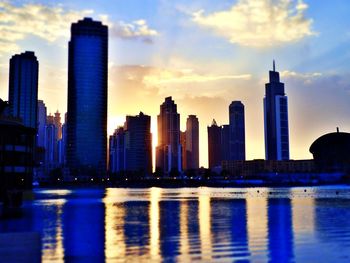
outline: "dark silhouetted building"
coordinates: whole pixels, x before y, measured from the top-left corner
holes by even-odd
[[[34,161],[35,138],[36,134],[36,129],[22,125],[21,118],[14,118],[6,113],[10,111],[6,109],[9,105],[0,99],[0,201],[6,202],[8,191],[27,188],[31,188],[32,184]]]
[[[67,135],[67,112],[65,115],[65,121],[62,125],[62,135],[61,139],[58,140],[58,161],[61,166],[63,165],[64,166],[66,162],[66,153]]]
[[[125,163],[125,134],[124,127],[118,127],[115,131],[113,135],[110,136],[109,141],[109,169],[110,173],[116,173],[120,172],[125,171],[126,164]]]
[[[350,133],[341,132],[337,131],[337,132],[325,134],[313,142],[309,150],[313,155],[316,167],[321,171],[333,172],[336,171],[350,171]]]
[[[125,170],[130,171],[139,172],[148,174],[152,174],[152,135],[150,131],[151,117],[140,112],[138,116],[127,116],[126,121],[124,126],[125,134],[125,161],[126,165]]]
[[[141,175],[150,174],[152,173],[152,135],[150,131],[151,117],[140,112],[139,115],[126,117],[126,121],[123,127],[119,127],[111,137],[110,135],[110,140],[109,153],[110,151],[109,168],[111,173],[124,172],[135,172]]]
[[[186,169],[198,169],[199,167],[199,125],[198,118],[194,115],[189,115],[187,119],[186,126],[186,137],[185,142],[186,142],[185,146],[186,158],[186,167],[183,168]]]
[[[239,101],[233,101],[229,107],[229,127],[230,131],[229,136],[229,160],[245,160],[245,128],[244,109],[244,105]]]
[[[26,52],[12,56],[10,60],[9,89],[9,99],[10,111],[12,116],[21,119],[24,126],[37,129],[37,111],[38,89],[38,76],[39,64],[34,52],[26,51]]]
[[[37,142],[37,146],[45,148],[45,132],[47,113],[47,109],[44,102],[42,100],[38,100],[38,108],[37,112],[38,118],[37,116],[38,123]]]
[[[269,71],[269,83],[267,83],[265,88],[266,90],[264,101],[264,113],[265,135],[265,154],[267,160],[289,160],[289,142],[288,119],[288,110],[287,97],[284,91],[284,83],[281,83],[280,80],[279,72],[275,71],[275,62],[273,62],[273,71]]]
[[[221,160],[230,160],[230,125],[222,125],[221,128]]]
[[[54,116],[50,114],[47,117],[46,123],[45,144],[45,161],[46,173],[48,174],[50,171],[58,166],[58,142],[57,138],[58,133],[58,129],[55,124]]]
[[[85,18],[71,25],[71,38],[69,43],[68,84],[68,104],[67,127],[67,163],[71,171],[75,173],[80,173],[83,171],[94,174],[104,174],[106,170],[107,144],[107,85],[108,63],[108,27],[97,21],[94,21],[90,18]]]
[[[172,99],[172,97],[166,97],[164,103],[160,107],[160,113],[157,118],[158,128],[158,145],[156,148],[156,170],[160,170],[164,173],[168,173],[172,171],[181,171],[181,153],[182,151],[180,141],[180,116],[177,112],[177,106]]]
[[[222,155],[221,138],[222,134],[221,127],[217,125],[216,121],[214,119],[211,125],[207,127],[208,135],[208,146],[209,168],[213,168],[221,165]]]
[[[182,149],[182,169],[185,170],[187,169],[187,165],[186,150],[186,131],[182,132],[180,130],[180,142]]]

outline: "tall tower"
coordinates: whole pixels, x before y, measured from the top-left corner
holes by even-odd
[[[229,160],[245,160],[245,129],[244,110],[244,106],[241,101],[233,101],[229,107],[229,128],[230,132],[229,137]]]
[[[213,120],[212,125],[207,127],[208,135],[208,150],[209,164],[209,168],[213,168],[221,165],[222,155],[221,139],[222,133],[222,127],[218,126],[215,120]]]
[[[127,116],[126,121],[124,126],[125,134],[125,161],[126,165],[125,170],[130,171],[139,172],[150,175],[152,172],[152,136],[150,131],[151,123],[151,117],[141,112],[136,116]]]
[[[181,171],[181,155],[180,132],[180,116],[177,112],[177,106],[172,99],[172,97],[167,97],[164,102],[160,107],[160,113],[157,117],[158,129],[158,145],[156,148],[156,169],[160,169],[164,173],[168,173],[171,171]]]
[[[289,160],[289,142],[288,119],[288,108],[287,97],[284,91],[284,83],[281,83],[279,73],[275,69],[275,61],[273,61],[273,71],[269,71],[269,82],[265,86],[266,91],[264,101],[264,113],[265,135],[265,154],[267,160]]]
[[[45,135],[46,123],[47,113],[47,109],[43,100],[38,100],[37,120],[38,124],[37,141],[37,146],[40,147],[45,148]]]
[[[198,118],[194,115],[189,115],[186,122],[186,140],[185,138],[186,144],[186,169],[198,169],[199,167],[199,125]]]
[[[108,27],[97,21],[94,21],[90,18],[85,18],[71,25],[71,38],[69,43],[68,84],[68,103],[67,126],[67,164],[71,169],[84,170],[88,170],[95,174],[104,174],[106,170],[107,144],[107,85],[108,63]]]
[[[57,109],[57,111],[54,114],[54,123],[57,129],[57,140],[61,139],[62,137],[62,126],[60,114]]]
[[[34,52],[26,51],[26,52],[12,56],[10,60],[9,85],[9,97],[10,111],[12,116],[22,119],[24,126],[37,129],[37,118],[38,84],[38,76],[39,64]]]

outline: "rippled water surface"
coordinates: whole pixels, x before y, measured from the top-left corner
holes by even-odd
[[[330,187],[300,188],[249,188],[245,189],[231,188],[198,188],[164,189],[159,188],[143,189],[62,189],[58,190],[46,189],[35,190],[35,201],[25,203],[22,218],[0,221],[0,232],[39,231],[42,236],[42,253],[43,261],[61,262],[65,261],[96,262],[140,261],[155,262],[172,261],[191,262],[195,261],[206,262],[328,262],[350,262],[350,188],[346,186],[334,186]]]

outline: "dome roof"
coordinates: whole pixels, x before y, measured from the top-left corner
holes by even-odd
[[[323,151],[329,151],[333,149],[337,149],[340,151],[347,150],[347,154],[350,154],[350,133],[340,132],[335,132],[333,133],[329,133],[322,136],[313,142],[309,150],[312,154],[316,154]]]

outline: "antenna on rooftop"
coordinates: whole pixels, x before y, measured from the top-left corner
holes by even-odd
[[[275,60],[273,60],[273,70],[275,73]]]

